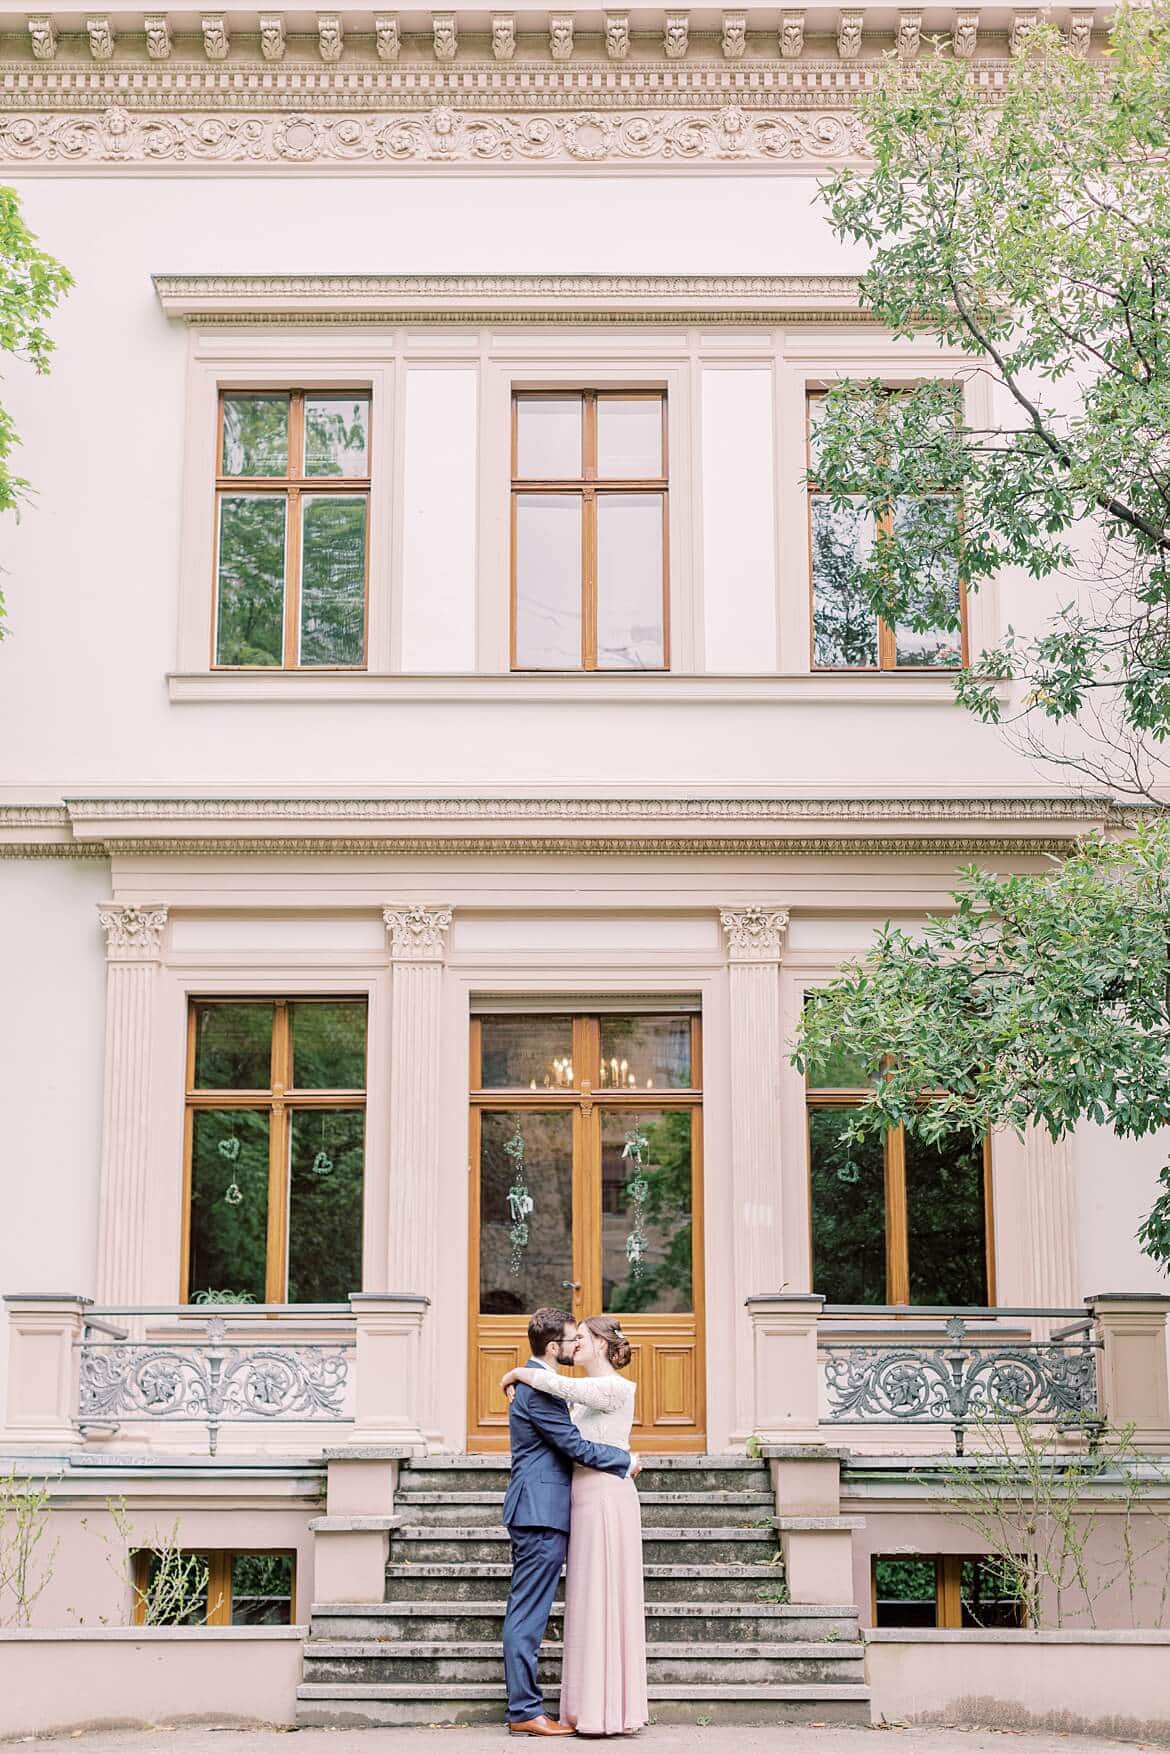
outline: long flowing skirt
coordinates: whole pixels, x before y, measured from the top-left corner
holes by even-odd
[[[572,1517],[567,1562],[560,1719],[583,1734],[610,1735],[636,1731],[648,1722],[645,1625],[640,1507],[634,1481],[575,1466],[572,1484]]]

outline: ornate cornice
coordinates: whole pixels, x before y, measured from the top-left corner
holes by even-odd
[[[755,798],[335,798],[83,799],[56,806],[0,806],[0,857],[69,858],[255,856],[354,856],[496,858],[886,857],[1033,857],[1066,853],[1079,837],[1093,829],[1119,833],[1133,826],[1140,813],[1100,798]]]
[[[302,16],[211,13],[196,32],[162,13],[144,14],[136,27],[80,12],[70,23],[62,10],[29,20],[24,31],[0,32],[0,166],[31,171],[265,169],[392,170],[397,167],[605,168],[705,166],[783,169],[858,162],[868,150],[854,110],[886,52],[913,59],[920,47],[922,14],[881,6],[820,17],[816,33],[806,30],[806,12],[722,12],[696,27],[699,14],[665,8],[658,14],[609,12],[603,33],[593,15],[437,12],[405,29],[397,14],[318,13],[312,32]],[[932,20],[966,60],[989,103],[1003,88],[1025,14],[995,6]],[[1090,52],[1083,11],[1062,20],[1079,47]]]
[[[758,905],[720,909],[720,925],[725,935],[729,962],[734,963],[761,963],[778,961],[789,922],[789,910],[773,909]]]
[[[452,908],[446,905],[429,907],[419,904],[397,903],[384,906],[383,915],[392,961],[441,962],[445,954],[447,936],[452,922]]]
[[[454,274],[154,275],[155,289],[165,315],[200,325],[337,323],[550,324],[660,324],[664,322],[744,325],[805,320],[855,322],[868,320],[858,301],[857,279],[844,275],[649,275],[579,274]]]
[[[155,961],[159,959],[168,913],[167,907],[160,904],[140,905],[111,902],[98,905],[99,923],[106,936],[107,958],[111,961]]]

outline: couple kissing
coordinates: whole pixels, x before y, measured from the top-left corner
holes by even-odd
[[[503,1519],[511,1540],[512,1580],[502,1633],[510,1733],[534,1736],[627,1734],[642,1729],[648,1718],[640,1508],[634,1481],[642,1463],[629,1449],[636,1386],[617,1373],[630,1362],[631,1349],[614,1317],[592,1316],[577,1325],[563,1309],[536,1310],[527,1327],[531,1353],[527,1366],[505,1373],[512,1463]],[[547,1716],[537,1678],[537,1659],[563,1564],[567,1566],[559,1722]],[[581,1367],[583,1380],[559,1375],[559,1366]]]

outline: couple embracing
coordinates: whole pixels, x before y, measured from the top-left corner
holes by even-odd
[[[512,1581],[502,1635],[510,1733],[538,1736],[627,1734],[641,1729],[648,1719],[640,1509],[634,1479],[642,1464],[629,1448],[634,1409],[635,1384],[618,1374],[632,1354],[618,1322],[607,1316],[588,1317],[578,1325],[561,1309],[535,1311],[528,1328],[531,1355],[527,1366],[507,1372],[501,1382],[510,1399],[509,1420],[512,1466],[503,1514],[512,1548]],[[560,1722],[546,1716],[537,1677],[538,1655],[562,1567],[567,1560]],[[561,1376],[559,1366],[583,1368],[584,1380]]]

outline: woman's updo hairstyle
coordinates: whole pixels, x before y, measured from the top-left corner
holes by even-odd
[[[632,1354],[632,1349],[617,1320],[611,1316],[595,1315],[585,1319],[582,1325],[604,1343],[609,1363],[617,1370],[623,1369],[629,1364]]]

